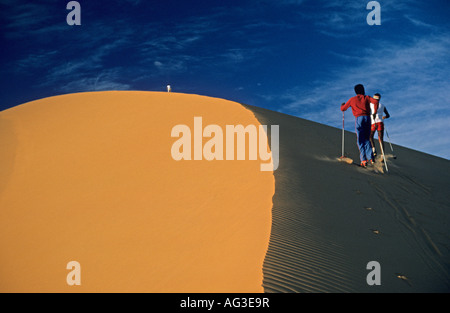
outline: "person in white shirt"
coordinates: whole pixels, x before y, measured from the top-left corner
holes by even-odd
[[[374,140],[374,135],[377,130],[378,136],[381,146],[382,144],[383,151],[385,151],[383,136],[384,138],[384,124],[383,120],[389,118],[390,116],[386,108],[380,101],[381,96],[378,92],[372,97],[376,101],[371,101],[370,105],[371,111],[371,128],[370,141],[372,146],[372,150],[375,157],[376,151]]]

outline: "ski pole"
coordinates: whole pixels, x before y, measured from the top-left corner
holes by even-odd
[[[379,142],[382,153],[385,166],[386,170],[387,173],[388,171],[388,169],[386,157],[384,153],[384,151],[381,140],[379,137]]]
[[[342,127],[342,156],[341,156],[343,159],[344,155],[344,135],[345,137],[344,128],[344,113],[343,111]]]
[[[390,139],[388,134],[386,126],[385,125],[386,136],[387,134],[389,144],[390,144],[391,151],[394,152]]]

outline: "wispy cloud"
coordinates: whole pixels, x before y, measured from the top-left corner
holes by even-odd
[[[316,10],[313,15],[308,11],[300,14],[302,18],[314,24],[317,32],[335,38],[347,37],[348,38],[358,36],[364,33],[367,24],[366,19],[369,12],[367,5],[369,1],[351,0],[344,1],[338,0],[317,0],[306,2],[305,5],[318,6],[322,10]],[[386,0],[384,1],[379,1],[381,8],[382,24],[390,23],[400,17],[406,20],[404,16],[403,12],[410,12],[412,15],[420,10],[416,9],[418,0]]]
[[[64,28],[65,20],[65,11],[64,13],[65,6],[63,5],[62,16],[59,11],[60,6],[57,2],[47,1],[50,5],[45,6],[43,3],[25,2],[21,1],[3,1],[3,7],[0,14],[2,22],[2,33],[5,38],[21,38],[39,35],[59,31]],[[55,21],[63,21],[60,24],[56,24]]]
[[[22,72],[40,70],[42,74],[39,86],[57,85],[59,89],[67,90],[67,86],[77,86],[77,91],[82,83],[88,84],[86,88],[92,88],[92,80],[109,69],[114,59],[114,69],[121,69],[124,75],[132,72],[134,77],[129,78],[130,84],[143,78],[154,77],[166,78],[172,75],[194,72],[205,68],[228,67],[227,73],[240,69],[239,64],[249,64],[272,47],[265,45],[267,41],[263,31],[275,28],[287,29],[289,24],[280,20],[274,21],[261,20],[259,15],[247,10],[249,6],[233,6],[226,4],[215,6],[205,15],[187,15],[177,19],[177,23],[146,21],[142,21],[138,24],[125,14],[118,18],[90,18],[88,23],[84,23],[79,28],[67,26],[64,19],[66,13],[65,6],[60,6],[54,1],[47,0],[49,5],[34,4],[15,6],[11,4],[7,11],[7,28],[9,35],[15,39],[27,38],[48,43],[53,40],[58,43],[58,50],[42,48],[37,52],[22,56],[13,62]],[[294,0],[279,1],[276,6],[300,6],[304,1]],[[125,0],[132,6],[144,5],[140,0]],[[123,5],[123,1],[114,1],[113,5]],[[83,17],[89,18],[89,10]],[[217,75],[225,75],[225,70]],[[127,55],[122,55],[125,49]],[[211,45],[214,41],[219,44]]]
[[[388,107],[392,117],[389,122],[397,143],[432,153],[442,153],[442,145],[450,146],[450,130],[443,126],[450,124],[450,83],[447,76],[450,68],[450,61],[447,56],[450,49],[450,34],[446,33],[419,39],[407,44],[384,43],[367,49],[364,57],[357,57],[357,66],[340,68],[329,73],[329,79],[314,83],[310,86],[299,87],[288,90],[282,95],[278,97],[284,103],[280,110],[292,114],[326,124],[338,127],[340,123],[340,117],[339,104],[348,100],[353,94],[353,86],[358,83],[364,83],[368,95],[379,91],[382,95],[382,100]],[[444,157],[450,158],[448,149]],[[348,130],[353,130],[351,125]]]
[[[100,75],[96,77],[87,77],[76,80],[71,81],[63,85],[59,89],[60,91],[65,92],[71,93],[75,92],[96,91],[121,90],[130,90],[130,85],[126,83],[118,82],[119,76],[115,73],[105,72]]]
[[[7,30],[16,31],[22,29],[28,29],[33,28],[38,25],[42,25],[44,23],[50,18],[48,13],[46,13],[46,9],[41,5],[33,3],[23,3],[20,5],[15,5],[12,3],[8,4],[9,6],[8,14],[2,14],[6,21],[4,26]]]
[[[17,71],[23,74],[31,73],[34,69],[43,68],[47,68],[52,66],[53,60],[58,56],[58,51],[54,50],[50,50],[48,51],[44,50],[42,51],[30,54],[23,58],[17,61],[14,65]]]
[[[423,27],[429,29],[433,30],[437,30],[438,28],[434,25],[421,21],[418,19],[412,17],[406,14],[404,17],[415,26]]]

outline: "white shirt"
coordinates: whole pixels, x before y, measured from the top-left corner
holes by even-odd
[[[371,103],[370,102],[371,114],[371,123],[373,124],[381,122],[383,122],[383,119],[382,119],[384,111],[385,106],[381,103],[378,104],[378,109],[376,113],[375,110],[375,104]],[[375,114],[375,118],[374,120],[373,114]]]

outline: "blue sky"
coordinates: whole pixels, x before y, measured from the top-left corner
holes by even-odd
[[[366,21],[368,0],[248,0],[206,1],[140,0],[78,1],[81,6],[81,26],[69,26],[66,22],[68,1],[54,0],[30,1],[0,0],[0,37],[1,43],[0,110],[43,97],[76,92],[107,90],[138,90],[163,91],[170,83],[174,92],[191,93],[223,98],[290,114],[339,128],[343,120],[338,106],[354,95],[353,86],[358,83],[365,84],[367,95],[379,92],[392,117],[386,124],[392,141],[407,147],[450,159],[450,57],[450,2],[446,0],[397,0],[381,1],[381,26],[369,26]],[[346,114],[347,129],[354,131],[353,117],[349,110]]]

